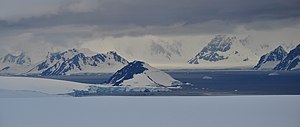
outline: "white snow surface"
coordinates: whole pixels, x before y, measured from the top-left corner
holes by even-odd
[[[29,65],[24,65],[10,64],[6,64],[1,66],[0,64],[0,74],[12,74],[21,75],[25,73],[30,70],[30,69],[34,67],[35,66]],[[9,67],[7,70],[3,68],[8,67]],[[4,70],[1,70],[2,69]]]
[[[61,95],[56,95],[43,93],[35,91],[21,90],[8,90],[0,89],[0,98],[31,98],[35,97],[33,98],[40,97],[54,97],[63,96]],[[66,94],[65,96],[67,96]]]
[[[52,79],[35,78],[25,77],[8,77],[0,76],[0,98],[7,98],[5,97],[13,98],[18,97],[22,98],[33,97],[46,97],[55,95],[60,94],[64,94],[73,92],[73,90],[83,90],[87,91],[92,87],[96,90],[102,89],[105,91],[109,90],[112,91],[136,92],[147,90],[153,91],[170,91],[170,89],[177,89],[181,87],[172,87],[171,82],[168,87],[164,87],[158,86],[153,81],[149,81],[144,79],[135,79],[125,83],[132,85],[116,86],[112,86],[112,84],[86,84],[67,81],[56,80]],[[166,86],[165,82],[178,81],[173,79],[169,80],[163,82],[163,79],[156,81]],[[165,78],[164,75],[160,78]],[[158,76],[162,76],[159,73]],[[145,82],[147,84],[141,84]],[[90,92],[94,93],[93,91],[89,91]],[[158,78],[153,78],[156,79]]]
[[[3,127],[87,127],[93,127],[97,126],[102,127],[300,127],[300,119],[300,96],[295,96],[219,96],[175,97],[112,97],[112,96],[72,98],[73,97],[45,98],[10,98],[0,99],[0,126]]]
[[[276,67],[276,65],[280,63],[280,61],[267,61],[261,65],[259,69],[258,67],[258,70],[271,70]]]
[[[297,65],[290,70],[299,70],[300,68],[300,64],[298,62]],[[297,60],[295,59],[300,59],[300,56],[296,56],[298,57],[296,57],[291,61]]]
[[[224,40],[230,38],[232,43],[229,50],[225,52],[218,51],[214,52],[222,56],[229,58],[227,59],[216,61],[209,61],[201,59],[197,56],[192,59],[196,59],[199,64],[193,65],[189,65],[189,67],[197,66],[203,68],[223,68],[242,67],[249,67],[254,65],[258,62],[259,58],[253,51],[242,43],[243,42],[243,38],[240,38],[236,36],[230,35],[222,35],[224,39]],[[207,55],[209,54],[204,54]]]
[[[145,63],[144,62],[143,67],[144,67],[148,69],[149,70],[145,70],[143,73],[137,74],[135,74],[132,79],[127,80],[123,81],[122,86],[126,86],[141,87],[145,87],[149,86],[154,87],[160,87],[158,86],[167,87],[174,86],[175,84],[173,83],[180,83],[180,81],[173,79],[171,76],[164,72],[150,66],[149,64]]]
[[[73,92],[74,89],[79,90],[87,90],[89,85],[87,84],[78,83],[66,81],[57,80],[49,79],[36,78],[22,77],[1,77],[0,75],[0,89],[9,90],[13,90],[32,91],[39,92],[47,94],[64,94],[68,93]]]

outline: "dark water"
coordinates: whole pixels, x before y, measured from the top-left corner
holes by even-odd
[[[187,82],[192,84],[183,86],[183,89],[179,90],[175,90],[171,95],[204,95],[202,94],[211,95],[236,94],[261,94],[270,94],[268,95],[284,94],[288,95],[293,94],[300,94],[300,71],[282,71],[278,72],[270,71],[248,71],[240,70],[236,71],[226,70],[176,70],[178,71],[170,70],[166,70],[166,72],[176,79],[182,82]],[[112,74],[101,74],[97,75],[65,76],[59,76],[45,77],[50,78],[64,80],[93,84],[100,84],[108,80]],[[274,75],[268,75],[271,73],[277,73]],[[209,77],[209,79],[203,79],[203,77]]]
[[[201,71],[191,72],[193,71],[187,72],[182,71],[176,72],[167,72],[174,78],[183,82],[188,82],[194,85],[190,86],[186,86],[185,89],[188,90],[195,90],[193,91],[201,90],[209,92],[222,92],[236,94],[300,94],[300,72],[298,71],[289,72],[283,71],[285,72],[263,71],[216,71],[210,70],[212,71]],[[213,78],[211,79],[203,79],[204,76]],[[268,75],[271,73],[279,75]]]

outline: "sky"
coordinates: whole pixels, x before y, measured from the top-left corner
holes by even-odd
[[[186,49],[192,49],[187,54],[194,54],[216,34],[231,34],[245,36],[251,38],[251,43],[256,44],[287,44],[294,43],[299,44],[300,40],[300,0],[185,0],[0,0],[0,55],[8,53],[14,53],[23,51],[37,59],[44,57],[48,51],[53,52],[73,48],[88,48],[97,52],[106,52],[112,50],[120,50],[121,54],[126,56],[134,51],[139,51],[140,45],[151,43],[160,40],[159,44],[166,45],[171,45],[177,42],[181,45],[185,45]]]

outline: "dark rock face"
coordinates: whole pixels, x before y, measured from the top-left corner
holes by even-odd
[[[26,56],[25,53],[21,53],[21,54],[17,56],[11,55],[13,54],[8,54],[2,58],[1,57],[1,62],[4,63],[13,63],[21,65],[29,65],[31,64],[31,60],[30,57]]]
[[[254,68],[254,69],[258,70],[256,69],[260,69],[262,65],[268,62],[273,61],[278,61],[278,62],[283,60],[287,55],[287,53],[282,46],[277,47],[275,50],[274,50],[269,53],[266,54],[261,57],[258,63]]]
[[[287,55],[274,69],[275,70],[291,70],[295,69],[295,67],[299,64],[300,60],[300,43],[297,47],[290,51]]]
[[[95,67],[103,63],[112,64],[107,61],[110,61],[120,63],[125,65],[129,62],[123,58],[115,52],[109,52],[106,54],[97,54],[90,57],[85,55],[84,53],[81,53],[75,49],[70,49],[70,50],[60,53],[52,53],[48,55],[46,60],[39,64],[34,68],[31,70],[36,69],[39,71],[43,71],[41,73],[42,76],[57,75],[64,75],[69,71],[75,69],[82,70],[83,66],[86,66]]]
[[[225,52],[229,50],[230,50],[231,46],[233,41],[236,40],[236,37],[228,37],[225,35],[217,35],[216,37],[209,42],[207,46],[202,49],[196,56],[188,61],[189,64],[199,64],[199,60],[202,60],[200,59],[207,61],[214,62],[226,59],[228,59],[228,57],[224,56],[221,55],[216,52]]]
[[[133,78],[134,75],[142,73],[146,70],[149,70],[143,66],[146,63],[139,61],[135,61],[128,64],[128,65],[119,70],[109,79],[107,83],[112,84],[114,84],[114,86],[119,86],[119,84],[123,82],[125,80],[127,80]]]

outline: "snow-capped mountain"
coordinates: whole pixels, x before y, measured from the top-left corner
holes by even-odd
[[[86,53],[86,50],[78,51],[80,50],[75,49],[71,49],[63,52],[51,53],[47,54],[46,60],[43,61],[37,64],[34,68],[30,70],[27,74],[39,74],[44,76],[49,75],[67,75],[79,73],[108,73],[114,72],[126,65],[128,64],[128,61],[123,58],[115,52],[112,51],[105,54],[96,54],[92,55],[90,51]],[[90,54],[92,56],[88,56],[85,54]]]
[[[225,64],[236,64],[240,66],[253,64],[254,65],[258,58],[251,50],[244,46],[244,39],[239,39],[239,38],[235,36],[221,35],[216,35],[196,56],[188,61],[189,64],[199,64],[206,63],[213,64],[215,63],[220,65],[221,64],[225,66],[227,65]]]
[[[11,54],[8,54],[3,57],[0,58],[0,62],[4,64],[14,64],[25,65],[29,65],[31,64],[31,60],[30,57],[26,56],[24,52],[20,53],[22,54],[16,56]]]
[[[150,66],[150,65],[140,61],[135,61],[130,63],[126,66],[119,70],[108,80],[108,84],[112,84],[114,86],[124,86],[143,87],[164,87],[177,86],[181,84],[181,82],[174,79],[169,75],[164,72]]]
[[[276,66],[274,69],[275,70],[296,70],[300,69],[300,43],[297,47],[290,51],[284,59],[277,65]]]
[[[179,56],[179,58],[182,54],[180,53],[182,52],[181,49],[182,44],[178,42],[168,43],[169,42],[160,41],[164,43],[160,43],[162,44],[152,41],[151,45],[150,46],[150,54],[153,56],[160,56],[160,55],[165,57],[169,60],[171,60],[171,58],[175,56]]]
[[[8,54],[3,57],[0,58],[0,73],[3,74],[19,74],[28,71],[29,68],[30,70],[31,64],[31,58],[28,56],[23,52],[19,55],[16,55]]]
[[[190,47],[196,47],[194,46],[189,45],[182,43],[186,40],[180,39],[173,39],[166,37],[159,37],[150,35],[148,36],[144,36],[136,38],[126,37],[125,38],[121,37],[120,40],[110,40],[108,37],[108,40],[103,39],[105,40],[96,48],[91,48],[94,50],[109,51],[111,50],[116,51],[124,56],[127,60],[131,61],[138,60],[143,61],[152,65],[153,66],[160,68],[168,67],[170,65],[174,65],[174,63],[186,64],[186,60],[187,56],[191,56],[194,52],[190,53],[187,51],[194,50],[193,48],[191,49]],[[94,44],[97,45],[99,44]]]
[[[272,69],[284,59],[287,55],[287,53],[282,46],[280,46],[278,47],[272,51],[266,54],[261,57],[258,63],[258,64],[253,68],[257,70]]]

